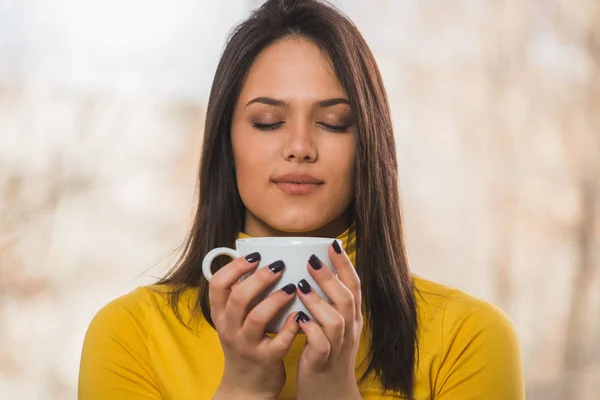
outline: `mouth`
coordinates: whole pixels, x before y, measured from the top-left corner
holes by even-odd
[[[284,193],[292,195],[306,195],[314,192],[320,189],[324,184],[325,182],[311,175],[305,174],[296,174],[287,174],[276,177],[272,179],[272,182]]]

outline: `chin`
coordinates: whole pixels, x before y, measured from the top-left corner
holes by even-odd
[[[344,222],[344,214],[340,215],[338,204],[324,204],[298,205],[281,202],[275,205],[273,204],[261,204],[253,210],[248,205],[246,209],[255,221],[267,228],[274,230],[273,234],[284,236],[329,236],[342,229]]]
[[[278,231],[289,233],[297,233],[299,234],[314,231],[320,228],[326,224],[312,223],[305,221],[299,221],[295,222],[278,220],[271,223],[267,222],[272,228]]]
[[[269,217],[263,220],[271,227],[279,231],[289,233],[304,233],[316,230],[326,225],[329,221],[329,219],[322,217],[315,217],[314,214],[305,211],[301,213],[285,213],[273,215],[272,213]]]

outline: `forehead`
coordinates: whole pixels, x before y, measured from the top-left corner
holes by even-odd
[[[263,95],[292,99],[310,98],[311,99],[334,96],[344,96],[345,93],[341,84],[331,66],[327,55],[314,43],[304,38],[294,38],[290,37],[275,42],[260,52],[253,63],[243,86],[241,96],[242,98]]]

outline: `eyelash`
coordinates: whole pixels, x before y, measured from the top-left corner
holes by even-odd
[[[278,128],[284,123],[279,121],[278,123],[269,124],[259,123],[253,123],[253,127],[256,129],[266,131],[276,130]],[[344,125],[331,125],[320,122],[319,124],[332,132],[336,132],[340,133],[347,132],[349,127],[351,126],[350,124]]]

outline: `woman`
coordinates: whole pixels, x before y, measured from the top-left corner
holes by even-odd
[[[402,229],[394,138],[386,94],[374,58],[356,27],[336,9],[315,0],[269,0],[234,31],[219,62],[209,100],[199,180],[199,200],[195,220],[179,265],[155,286],[140,288],[106,305],[96,316],[88,329],[82,355],[79,388],[79,399],[358,399],[395,398],[447,400],[524,398],[517,338],[507,317],[496,308],[465,293],[412,275],[407,265]],[[233,246],[237,237],[289,235],[337,237],[345,243],[344,250],[332,244],[329,255],[339,274],[335,277],[315,259],[306,266],[333,303],[328,305],[303,283],[273,294],[251,309],[248,304],[281,275],[282,263],[261,269],[238,285],[237,279],[257,266],[259,253],[221,264],[209,285],[201,273],[201,261],[208,251],[219,246]],[[289,315],[283,330],[275,335],[265,335],[265,325],[297,295],[316,318],[316,322],[303,315]]]

